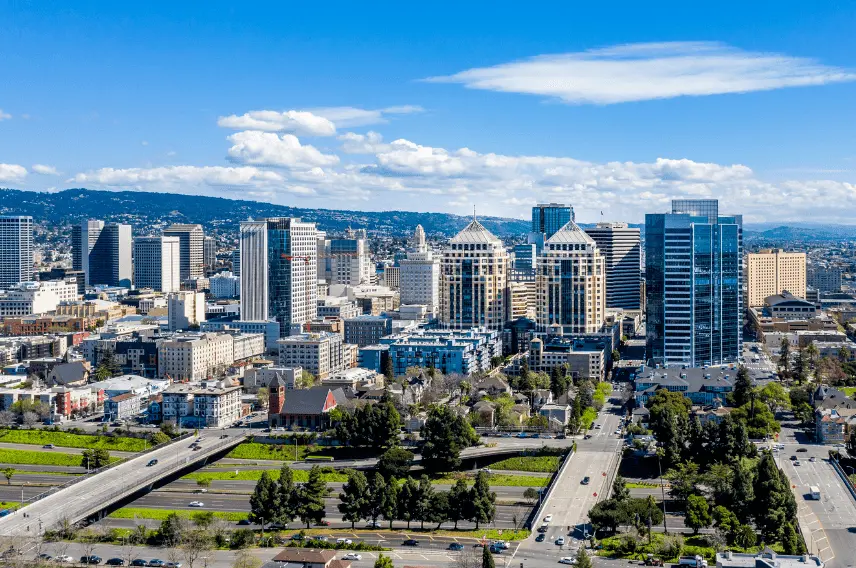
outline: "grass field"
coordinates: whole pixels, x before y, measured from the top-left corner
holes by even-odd
[[[489,477],[490,486],[515,487],[545,487],[549,481],[550,477],[541,477],[492,473]],[[432,480],[432,484],[443,485],[451,485],[457,482],[457,477],[453,475],[448,475]],[[472,483],[474,478],[468,477],[466,482]]]
[[[73,466],[81,466],[81,456],[76,454],[54,453],[49,450],[41,451],[0,449],[0,464],[31,465]],[[118,461],[120,458],[111,457],[111,462]]]
[[[491,469],[501,470],[530,472],[547,473],[557,472],[560,462],[559,456],[523,456],[510,458],[500,461],[490,465]]]
[[[848,397],[852,397],[856,392],[856,387],[839,387],[839,391],[840,390],[845,393]]]
[[[234,448],[227,456],[228,458],[254,460],[278,460],[285,461],[304,460],[309,458],[322,459],[340,459],[344,460],[369,458],[378,456],[378,450],[371,448],[334,447],[325,447],[312,444],[298,444],[295,450],[295,445],[281,444],[270,444],[254,442],[244,442]]]
[[[181,518],[191,519],[196,511],[147,508],[126,507],[118,509],[108,515],[110,518],[125,519],[132,519],[136,518],[163,521],[172,513],[176,513]],[[248,514],[239,512],[220,512],[214,511],[214,517],[229,521],[236,522],[247,518]],[[201,508],[199,512],[205,511]]]
[[[0,429],[0,442],[7,443],[40,445],[53,444],[57,446],[73,448],[103,448],[115,451],[138,452],[151,445],[144,440],[135,438],[72,434],[64,432],[60,432],[40,430],[24,430]]]

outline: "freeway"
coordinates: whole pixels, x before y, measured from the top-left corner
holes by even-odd
[[[214,438],[215,432],[205,432],[210,438],[205,440],[200,451],[191,450],[187,439],[177,441],[121,463],[99,473],[74,479],[76,483],[55,491],[8,516],[0,518],[0,535],[11,536],[37,534],[65,519],[76,522],[151,485],[159,479],[191,466],[196,461],[203,460],[239,443],[245,436],[227,431],[222,439]],[[146,465],[151,460],[158,460],[151,468]]]

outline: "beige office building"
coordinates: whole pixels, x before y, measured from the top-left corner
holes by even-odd
[[[759,307],[764,305],[764,298],[787,291],[800,298],[805,298],[806,292],[806,253],[786,252],[779,249],[768,249],[753,253],[748,253],[746,261],[747,307]]]

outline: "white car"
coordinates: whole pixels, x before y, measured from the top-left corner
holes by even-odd
[[[358,561],[362,558],[360,554],[354,553],[348,553],[342,557],[342,560],[354,560]]]
[[[801,462],[799,460],[795,460],[793,463],[794,466],[801,466]]]
[[[555,544],[559,546],[561,546],[565,544],[565,540],[564,537],[560,537],[556,539]]]
[[[554,515],[550,514],[546,516],[545,516],[543,520],[543,522],[548,523],[552,521]]]
[[[573,557],[562,557],[559,561],[559,563],[564,564],[574,564],[575,562],[575,558]]]
[[[499,548],[505,550],[509,549],[510,545],[508,542],[504,541],[496,541],[492,544],[497,548]]]
[[[380,521],[369,521],[366,526],[366,528],[370,529],[375,528],[381,528],[382,526]]]
[[[199,501],[193,501],[189,503],[190,508],[191,507],[204,507],[204,503]]]
[[[620,435],[621,433],[621,429],[616,429],[614,433],[617,435]]]
[[[354,542],[350,539],[344,538],[338,538],[336,541],[337,544],[351,545]]]
[[[54,558],[54,562],[55,561],[59,563],[72,563],[75,561],[74,560],[71,556],[67,555],[59,555]]]

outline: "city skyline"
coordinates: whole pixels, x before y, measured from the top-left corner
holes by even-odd
[[[856,11],[812,6],[809,19],[798,10],[783,9],[774,22],[761,7],[748,8],[726,3],[713,15],[666,13],[636,21],[638,7],[627,5],[621,17],[602,18],[604,7],[553,7],[556,17],[535,37],[530,14],[503,17],[469,5],[451,20],[431,16],[403,39],[395,27],[405,15],[352,13],[346,8],[319,24],[309,8],[294,9],[275,26],[280,7],[263,13],[231,8],[229,19],[215,3],[202,9],[155,4],[148,15],[131,14],[121,6],[56,10],[43,6],[0,10],[11,32],[0,40],[0,49],[12,55],[0,65],[10,86],[0,99],[0,186],[44,191],[78,187],[201,194],[307,207],[366,210],[417,209],[464,214],[476,205],[480,214],[524,218],[535,203],[557,201],[573,205],[582,224],[603,221],[643,222],[643,213],[666,212],[672,198],[717,198],[725,209],[743,213],[746,223],[812,220],[853,224],[847,213],[856,203],[849,136],[856,64],[849,35]],[[441,36],[465,49],[450,49]],[[67,89],[47,88],[60,80]]]

